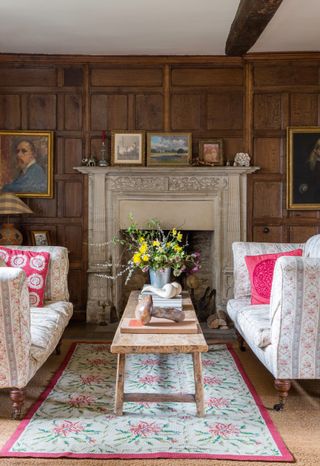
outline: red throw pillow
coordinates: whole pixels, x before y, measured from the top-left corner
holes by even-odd
[[[28,284],[30,306],[35,307],[42,307],[44,299],[45,285],[49,266],[50,254],[46,252],[34,252],[26,250],[17,250],[4,247],[0,247],[0,258],[5,262],[8,267],[17,267],[23,269],[26,273]]]
[[[297,249],[286,252],[249,256],[245,256],[245,260],[249,274],[251,285],[251,304],[269,304],[271,292],[272,282],[275,264],[278,258],[284,256],[301,256],[303,251],[301,249]]]

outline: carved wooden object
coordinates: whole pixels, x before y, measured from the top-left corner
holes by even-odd
[[[183,311],[173,307],[169,308],[153,307],[152,295],[147,295],[143,296],[136,306],[135,311],[135,317],[142,322],[143,326],[147,324],[151,321],[152,317],[157,317],[166,319],[171,320],[175,322],[182,322],[185,318],[185,314]]]

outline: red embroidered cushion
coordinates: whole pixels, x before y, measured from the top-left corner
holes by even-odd
[[[0,246],[0,258],[10,267],[15,267],[22,268],[26,273],[28,284],[30,306],[35,307],[42,307],[44,299],[45,285],[49,266],[50,254],[46,252],[36,252],[24,250],[16,250]]]
[[[245,261],[248,269],[251,286],[251,304],[269,304],[274,270],[275,264],[277,259],[282,256],[302,256],[302,248],[290,251],[281,253],[267,254],[251,256],[245,256]]]

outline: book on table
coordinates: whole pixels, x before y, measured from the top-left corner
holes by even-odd
[[[150,291],[144,291],[145,286],[148,286],[146,285],[145,284],[139,296],[139,300],[143,298],[143,296],[150,295],[152,296],[153,303],[154,307],[170,308],[173,307],[182,310],[182,295],[175,296],[174,298],[164,298],[159,296],[155,293]]]

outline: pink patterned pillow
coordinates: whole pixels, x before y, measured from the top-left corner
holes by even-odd
[[[251,304],[269,304],[274,270],[275,264],[277,259],[282,256],[301,256],[303,251],[301,249],[297,249],[286,252],[251,256],[245,256],[245,260],[249,274],[251,285]]]
[[[30,307],[42,307],[44,299],[45,285],[49,266],[50,254],[46,252],[35,252],[24,250],[16,250],[0,246],[0,258],[5,262],[8,267],[17,267],[23,269],[26,274],[28,283]]]

